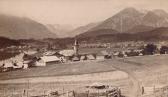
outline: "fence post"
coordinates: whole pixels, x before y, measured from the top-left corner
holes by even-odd
[[[5,89],[3,89],[3,93],[4,97],[6,96],[5,91]]]
[[[121,89],[119,87],[118,92],[118,97],[121,97]]]
[[[73,96],[75,97],[75,91],[73,89]]]
[[[62,93],[64,96],[64,86],[63,89],[63,93]]]
[[[27,95],[26,94],[26,90],[24,88],[23,92],[23,96]]]
[[[106,97],[108,97],[108,91],[106,91]]]
[[[87,95],[87,97],[89,97],[89,91],[90,90],[86,91]]]
[[[154,93],[154,97],[156,97],[155,90],[156,92],[155,88],[155,84],[153,88],[155,89],[153,89]]]
[[[141,92],[142,90],[142,95],[143,95],[145,91],[144,92],[144,87],[142,85],[142,89]]]
[[[28,85],[27,93],[27,97],[29,97],[29,90],[30,86],[29,85],[30,85],[29,80],[28,78]]]
[[[69,97],[69,91],[67,91],[67,97]]]
[[[45,91],[44,89],[43,94],[45,97]]]

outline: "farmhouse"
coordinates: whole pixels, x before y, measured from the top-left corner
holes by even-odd
[[[96,54],[96,59],[99,60],[107,59],[111,58],[111,54],[106,51],[102,51]]]
[[[87,60],[87,59],[86,55],[81,55],[80,58],[81,62],[83,60]]]
[[[28,55],[32,55],[37,53],[37,51],[33,50],[28,50],[23,52]]]
[[[28,65],[23,63],[24,62],[20,62],[14,61],[16,62],[9,62],[3,63],[3,65],[1,67],[2,71],[7,71],[19,69],[24,69],[28,68]]]
[[[96,59],[96,55],[94,54],[87,54],[86,56],[87,60],[95,60]]]
[[[58,63],[60,62],[60,59],[56,56],[42,56],[44,57],[40,57],[40,59],[39,59],[35,62],[35,66],[44,66]]]
[[[46,56],[51,56],[55,54],[57,52],[53,51],[46,51],[48,52],[44,52],[43,55]]]
[[[72,59],[75,54],[75,51],[73,50],[63,50],[58,53],[60,54],[64,57],[63,58],[64,61],[68,61]]]
[[[2,71],[9,71],[13,69],[13,63],[11,62],[6,62],[8,63],[3,63],[3,65],[1,67]]]

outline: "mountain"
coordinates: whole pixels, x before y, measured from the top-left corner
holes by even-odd
[[[49,38],[54,38],[57,36],[54,34],[50,32],[52,31],[50,31],[42,24],[28,18],[12,16],[8,15],[0,14],[0,36],[7,37],[13,39],[28,39],[32,38],[36,39]]]
[[[92,43],[99,42],[103,42],[101,43],[108,42],[119,42],[134,41],[155,41],[168,40],[168,27],[162,27],[149,31],[142,32],[132,33],[119,33],[114,30],[111,31],[115,31],[115,33],[113,32],[111,32],[107,34],[103,34],[101,32],[101,34],[99,33],[99,36],[97,33],[100,32],[102,31],[98,30],[97,31],[90,32],[86,32],[89,33],[89,34],[85,34],[79,35],[81,37],[77,37],[81,40],[83,40],[89,42],[94,42]],[[96,33],[96,35],[93,35],[93,34],[90,35],[90,33],[93,33],[94,32],[94,34]],[[112,29],[109,29],[107,30],[111,30]]]
[[[77,36],[78,37],[82,37],[80,38],[85,37],[97,37],[103,35],[112,35],[120,32],[110,29],[99,29],[101,30],[88,31]]]
[[[154,30],[156,28],[149,26],[142,25],[138,25],[136,26],[135,26],[132,28],[126,31],[126,33],[133,33],[144,32]]]
[[[132,28],[137,25],[140,25],[142,20],[142,18],[144,15],[144,13],[142,13],[137,10],[133,8],[126,8],[115,15],[107,19],[97,26],[90,30],[108,29],[113,29],[119,31],[117,32],[121,32],[121,33],[126,31]]]
[[[161,9],[157,9],[153,10],[154,13],[159,16],[163,17],[168,18],[168,13]]]
[[[95,27],[102,22],[98,22],[96,23],[90,23],[84,26],[81,26],[75,29],[70,32],[71,36],[73,36],[73,37],[77,35],[81,34],[88,31],[89,30]]]
[[[168,37],[168,27],[159,27],[161,28],[157,28],[151,31],[143,32],[139,34],[142,34],[147,37],[154,37],[152,38],[158,37],[163,38]]]
[[[160,14],[159,16],[158,12],[154,11],[150,11],[143,17],[142,21],[142,25],[151,26],[156,28],[161,27],[168,27],[168,14],[167,16]]]
[[[59,38],[70,37],[71,37],[71,33],[70,33],[74,28],[73,27],[69,25],[65,25],[53,24],[47,24],[46,26],[52,33],[56,34]]]
[[[136,29],[141,31],[136,31],[136,32],[140,32],[142,31],[151,30],[151,26],[152,27],[155,28],[164,27],[168,27],[168,13],[163,10],[159,9],[150,11],[141,11],[137,10],[134,8],[127,8],[123,10],[122,10],[118,13],[111,17],[107,19],[95,27],[89,30],[91,30],[91,31],[95,30],[104,29],[112,29],[117,31],[121,33],[127,33],[130,31],[128,30],[134,29],[135,32],[135,30]],[[147,26],[148,27],[150,27],[148,30]]]

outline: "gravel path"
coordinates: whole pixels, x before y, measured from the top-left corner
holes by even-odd
[[[113,61],[113,62],[112,66],[118,70],[122,71],[128,74],[128,76],[132,82],[132,88],[128,91],[130,91],[129,96],[130,97],[140,97],[141,95],[141,89],[140,84],[137,78],[136,79],[136,75],[132,72],[134,71],[131,71],[132,69],[136,67],[136,68],[140,68],[138,65],[132,64],[129,63],[129,64],[126,62],[124,62],[124,59],[119,60],[110,60],[106,62],[104,62],[102,63],[109,64],[110,64],[111,61]],[[116,62],[117,64],[113,64]],[[118,64],[119,62],[121,64]]]

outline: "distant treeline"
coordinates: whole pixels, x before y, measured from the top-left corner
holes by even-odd
[[[20,53],[18,52],[12,52],[14,53],[4,51],[0,51],[0,61],[3,60],[4,60],[14,57]]]
[[[86,37],[79,37],[79,40],[81,40],[89,42],[103,42],[101,43],[108,42],[119,42],[134,41],[157,41],[168,40],[168,37],[166,36],[161,36],[156,34],[152,34],[148,33],[149,34],[143,33],[137,33],[133,34],[125,33],[116,33],[114,34],[106,34],[98,36],[96,36],[88,37],[90,36]]]
[[[17,40],[15,40],[3,37],[0,37],[0,48],[4,48],[12,45],[16,46],[21,45],[19,41]]]

